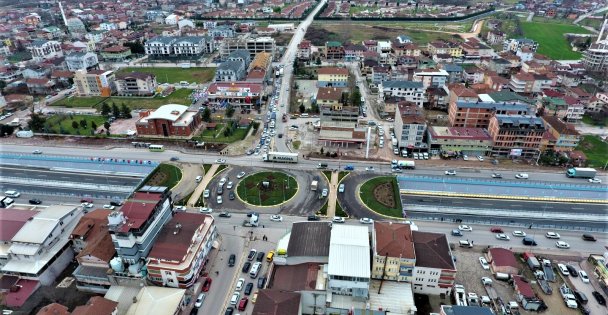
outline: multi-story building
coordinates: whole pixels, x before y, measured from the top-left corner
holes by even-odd
[[[218,26],[209,30],[209,34],[214,37],[228,38],[232,38],[235,37],[235,31],[231,27],[225,26]]]
[[[427,125],[423,111],[423,109],[412,103],[401,103],[396,107],[394,129],[398,144],[400,149],[416,150],[420,151],[422,148],[426,152],[427,145],[423,140]]]
[[[249,51],[251,58],[254,58],[257,53],[264,52],[274,54],[276,46],[275,40],[271,37],[255,37],[248,35],[244,35],[236,38],[226,38],[221,42],[219,50],[221,60],[226,60],[230,55],[233,51],[237,50],[242,49]]]
[[[311,49],[312,45],[310,41],[306,40],[302,40],[298,45],[297,58],[301,60],[310,60],[312,53],[311,54]]]
[[[217,82],[221,81],[222,82],[229,82],[242,81],[246,74],[246,70],[245,65],[243,61],[228,60],[223,62],[217,67],[215,75],[215,81]]]
[[[548,132],[553,136],[556,140],[553,150],[562,152],[565,151],[573,151],[578,145],[580,141],[580,135],[573,125],[565,122],[561,120],[557,117],[550,115],[541,117],[544,122]]]
[[[449,295],[453,287],[457,270],[454,261],[454,257],[451,251],[447,238],[445,234],[414,231],[412,233],[416,259],[412,280],[414,293],[434,295]]]
[[[596,41],[590,45],[588,49],[583,52],[582,62],[586,70],[595,72],[604,73],[604,74],[608,72],[608,19],[605,18],[599,33]]]
[[[433,155],[453,156],[460,153],[471,156],[475,156],[479,155],[483,156],[487,155],[491,152],[493,143],[492,138],[485,128],[446,127],[432,126],[428,128],[427,138],[430,151]]]
[[[449,54],[452,57],[463,57],[463,51],[461,45],[457,43],[453,42],[439,40],[428,43],[427,48],[430,54],[433,55]]]
[[[269,53],[263,52],[256,54],[254,58],[249,66],[249,71],[247,75],[246,82],[261,83],[269,82],[272,74],[272,68],[271,70],[272,62],[272,55]]]
[[[449,76],[448,72],[442,69],[423,69],[414,72],[413,81],[422,82],[424,89],[431,87],[435,87],[440,88],[446,85]]]
[[[415,44],[411,43],[401,43],[394,41],[393,40],[392,48],[394,53],[396,57],[405,56],[416,57],[420,56],[421,52],[420,48]]]
[[[411,282],[416,259],[412,234],[411,225],[402,223],[384,222],[374,222],[374,227],[372,230],[372,266],[371,277],[375,279],[382,279],[402,282],[403,281]]]
[[[375,66],[373,67],[372,68],[372,83],[377,85],[385,81],[389,80],[391,77],[391,68],[387,66]]]
[[[330,244],[327,273],[328,280],[327,285],[327,290],[334,294],[351,296],[355,299],[366,300],[369,295],[369,290],[371,273],[370,262],[370,245],[368,228],[363,226],[347,225],[333,225],[331,232]]]
[[[525,47],[535,52],[538,48],[539,43],[535,41],[530,39],[524,38],[519,38],[517,39],[508,39],[503,42],[503,51],[510,51],[515,53],[516,52],[521,50]]]
[[[260,106],[263,93],[263,85],[258,83],[242,82],[213,82],[208,89],[208,100],[210,104],[217,105],[221,107],[225,107],[229,105],[237,107],[240,109],[253,109],[254,106]]]
[[[74,83],[76,86],[76,91],[79,96],[97,96],[110,97],[115,89],[115,75],[113,71],[99,70],[85,71],[87,70],[77,70],[74,75]]]
[[[23,226],[27,222],[32,219],[33,216],[39,212],[35,210],[31,211],[26,211],[19,209],[6,208],[11,205],[1,203],[2,209],[0,217],[0,225],[2,228],[0,231],[0,269],[10,260],[10,254],[9,250],[12,243],[12,239],[15,235]]]
[[[154,95],[158,86],[155,75],[150,73],[140,72],[130,72],[128,73],[118,73],[115,77],[116,94],[122,96],[149,96]]]
[[[213,217],[196,213],[177,212],[173,217],[161,230],[147,258],[148,279],[158,286],[162,286],[178,288],[187,288],[193,285],[199,277],[211,250],[213,243],[217,237],[217,233]]]
[[[317,83],[319,87],[346,87],[348,83],[349,72],[347,68],[335,67],[322,67],[317,70],[318,77],[317,79]]]
[[[248,69],[252,61],[258,54],[252,57],[247,49],[238,49],[230,53],[230,54],[226,60],[227,61],[239,61],[243,63],[246,71]]]
[[[343,108],[342,97],[343,91],[341,88],[331,87],[322,87],[318,90],[316,98],[317,104],[319,108],[324,110],[327,109],[334,111],[341,111]]]
[[[404,81],[382,81],[378,87],[381,92],[378,97],[383,100],[388,98],[395,97],[412,103],[421,108],[422,108],[423,104],[423,95],[424,91],[422,82]]]
[[[506,36],[503,32],[495,30],[492,30],[487,33],[486,40],[488,44],[493,45],[499,44],[504,42]]]
[[[341,60],[344,58],[345,52],[342,43],[335,41],[328,41],[325,45],[325,56],[327,60]]]
[[[497,114],[504,115],[530,115],[534,113],[528,104],[520,103],[505,103],[483,102],[477,101],[473,102],[463,101],[457,101],[454,103],[451,102],[448,110],[450,124],[454,127],[481,128],[487,128],[492,117]]]
[[[118,257],[114,258],[110,263],[113,271],[109,276],[111,283],[117,283],[127,282],[131,279],[141,283],[145,276],[145,260],[158,236],[161,229],[172,217],[171,200],[171,191],[166,187],[159,187],[145,186],[138,191],[134,193],[132,198],[126,201],[120,210],[112,212],[108,217],[108,228]]]
[[[69,236],[83,214],[83,207],[63,205],[53,205],[37,213],[21,227],[11,240],[11,244],[8,250],[10,258],[0,271],[5,276],[14,276],[24,279],[37,281],[42,285],[52,285],[57,277],[67,267],[74,257],[74,253],[70,245]]]
[[[348,44],[344,46],[344,60],[349,62],[354,61],[360,61],[363,59],[363,55],[366,50],[366,49],[363,45],[357,44]]]
[[[213,52],[212,42],[208,37],[202,36],[185,36],[181,37],[173,36],[159,36],[146,41],[145,46],[145,53],[151,58],[187,58],[195,58],[200,56],[205,53]]]
[[[3,42],[0,41],[0,56],[7,56],[11,55],[11,51],[8,45],[7,45]]]
[[[532,158],[540,154],[539,150],[545,129],[542,119],[529,115],[504,115],[500,114],[491,118],[488,128],[488,130],[493,139],[493,143],[492,156],[512,157],[515,158],[519,157]]]
[[[463,82],[463,78],[464,70],[461,65],[453,64],[445,64],[440,67],[447,72],[449,76],[447,81],[449,84]]]
[[[131,51],[130,47],[120,46],[113,46],[102,49],[100,54],[102,59],[108,61],[112,61],[117,62],[126,60],[127,58],[131,56]]]
[[[169,104],[162,106],[155,110],[147,110],[139,113],[140,118],[136,123],[137,134],[141,136],[184,137],[190,137],[199,128],[202,121],[198,111],[190,110],[187,106],[175,104]]]
[[[40,40],[36,39],[31,43],[31,47],[32,60],[39,61],[61,57],[63,56],[63,52],[61,46],[61,44],[57,41],[52,40],[48,41],[44,40]]]
[[[90,70],[97,67],[99,62],[96,54],[91,52],[71,52],[65,57],[65,61],[67,65],[69,71],[74,72],[78,70]]]

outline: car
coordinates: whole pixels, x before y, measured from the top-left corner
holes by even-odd
[[[120,201],[112,200],[109,204],[113,206],[119,207],[117,206],[121,206],[124,204]]]
[[[504,233],[502,228],[498,227],[491,227],[490,230],[493,233]]]
[[[219,217],[229,218],[231,217],[231,213],[230,213],[226,211],[222,211],[221,213],[220,211]]]
[[[549,231],[550,232],[546,232],[545,237],[551,239],[560,239],[560,235],[559,234],[555,232]]]
[[[243,278],[239,278],[236,284],[235,290],[237,291],[241,291],[243,288],[245,284],[245,279]]]
[[[244,294],[246,295],[250,295],[252,291],[253,287],[253,283],[251,282],[249,282],[245,287]]]
[[[338,188],[338,192],[340,193],[344,193],[345,189],[345,185],[344,184],[340,184]]]
[[[237,179],[239,179],[243,178],[246,174],[246,173],[242,171],[243,172],[238,173],[237,175]]]
[[[602,180],[598,178],[592,178],[587,180],[591,183],[602,183]]]
[[[31,204],[35,205],[39,205],[43,202],[39,199],[35,198],[34,199],[30,199],[29,202]]]
[[[83,206],[85,208],[93,208],[94,206],[94,204],[93,203],[89,203],[85,202],[80,205]]]
[[[355,169],[353,165],[346,165],[344,168],[345,171],[354,171],[354,169]]]
[[[219,195],[222,195],[223,193],[223,186],[218,186],[216,193]]]
[[[572,277],[578,277],[578,270],[573,266],[569,264],[567,264],[566,267],[568,271]]]
[[[446,170],[445,173],[445,175],[451,176],[455,176],[456,175],[456,171],[454,170]]]
[[[478,259],[481,265],[484,270],[489,270],[490,268],[490,267],[487,261],[484,257],[479,257],[479,259]]]
[[[518,179],[528,179],[529,177],[530,176],[526,173],[519,173],[515,175],[515,178]]]
[[[490,176],[493,178],[502,178],[502,175],[499,173],[494,173]]]
[[[592,241],[594,242],[598,240],[592,235],[590,234],[583,234],[582,237],[583,240],[588,241]]]
[[[270,221],[277,222],[281,222],[283,221],[283,217],[280,215],[271,215],[270,220]]]
[[[518,230],[516,230],[512,232],[512,235],[516,237],[526,237],[526,233],[522,231]]]
[[[258,262],[262,262],[262,261],[264,258],[266,254],[264,253],[266,252],[261,252],[263,251],[257,253],[256,261]]]
[[[256,291],[253,295],[251,299],[251,302],[255,304],[257,300],[258,295],[258,291]]]
[[[522,239],[522,244],[529,246],[537,246],[537,242],[532,238],[527,236]]]
[[[216,159],[215,162],[217,164],[225,164],[226,162],[226,160],[224,159]]]
[[[394,173],[401,173],[403,172],[402,169],[401,169],[397,167],[395,168],[393,168],[390,170]]]
[[[481,281],[484,286],[487,285],[492,285],[493,282],[491,278],[487,277],[483,277],[482,276]]]
[[[483,156],[477,156],[477,159],[482,162],[484,161],[484,160]]]
[[[245,273],[249,272],[249,270],[251,267],[251,262],[247,261],[249,262],[245,262],[242,268],[242,272]]]
[[[93,202],[93,199],[89,198],[83,198],[79,201],[82,203],[89,203],[93,204],[94,200]]]
[[[332,221],[332,222],[337,223],[345,223],[345,219],[342,217],[337,216],[333,218]]]
[[[228,263],[229,267],[233,267],[235,264],[236,259],[236,255],[235,254],[231,254],[229,257]]]
[[[509,241],[510,239],[511,238],[507,235],[503,233],[496,234],[496,239],[501,240]]]
[[[369,166],[364,169],[367,171],[374,171],[374,167],[373,166]]]
[[[582,282],[585,283],[590,283],[590,282],[589,278],[587,274],[584,270],[580,270],[579,272],[579,276],[580,276]]]
[[[245,311],[246,308],[248,303],[248,297],[243,297],[239,302],[238,306],[238,310],[241,311]]]
[[[218,196],[217,195],[216,200],[218,204],[222,204],[223,203],[223,199],[222,196]]]
[[[472,227],[471,227],[467,225],[459,225],[458,228],[460,231],[467,231],[471,232],[472,231]]]
[[[369,218],[362,218],[359,220],[361,224],[373,224],[373,220]]]
[[[570,246],[567,242],[561,241],[557,241],[555,244],[557,248],[563,249],[567,249],[571,247]]]
[[[462,232],[461,231],[457,229],[453,229],[451,233],[453,237],[454,236],[463,236]]]
[[[172,157],[171,156],[170,161],[178,161],[179,159],[179,157]]]
[[[233,187],[233,183],[231,180],[229,183],[228,181],[226,188],[228,189],[232,189]]]
[[[606,305],[606,301],[604,297],[597,291],[593,291],[592,294],[596,300],[598,304],[602,305]]]
[[[570,274],[569,270],[568,269],[565,264],[558,263],[557,266],[557,268],[562,275],[565,276],[569,276]]]
[[[320,219],[320,217],[316,215],[309,215],[307,218],[308,221],[319,221]]]
[[[257,288],[263,288],[266,282],[266,277],[260,277],[258,280]]]
[[[238,292],[234,292],[230,300],[230,304],[232,305],[236,305],[239,301],[240,297],[240,293]]]
[[[251,155],[255,152],[251,149],[250,149],[246,151],[246,155]],[[237,177],[238,179],[238,176]]]
[[[462,156],[464,161],[468,161],[469,160],[467,155],[464,155]]]
[[[200,308],[202,305],[205,299],[206,295],[205,293],[200,293],[197,298],[194,307],[196,308]]]
[[[213,209],[208,207],[201,207],[199,210],[200,213],[212,213],[213,211]]]
[[[235,200],[236,196],[234,192],[232,191],[230,191],[229,194],[229,200]]]
[[[199,176],[201,175],[197,176],[196,176],[195,180],[198,184],[199,183],[202,181],[203,177],[204,176]]]
[[[175,206],[172,208],[176,211],[185,211],[188,209],[184,206]]]
[[[257,251],[256,249],[251,249],[248,254],[247,259],[248,261],[252,261],[256,257]]]
[[[207,277],[204,282],[202,287],[202,291],[204,292],[208,292],[212,283],[213,279],[209,277]]]
[[[115,210],[116,207],[112,205],[108,204],[104,204],[106,205],[103,205],[103,209]]]
[[[41,150],[35,150],[31,153],[34,154],[38,155],[43,153],[42,152]]]
[[[329,193],[328,189],[324,188],[326,189],[323,189],[321,195],[323,197],[327,197],[328,195],[328,191]]]

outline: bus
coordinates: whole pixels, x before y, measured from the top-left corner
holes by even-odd
[[[151,145],[148,147],[150,151],[155,152],[163,152],[164,150],[164,146],[162,145]]]

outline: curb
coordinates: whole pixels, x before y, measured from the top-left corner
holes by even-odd
[[[237,199],[244,204],[248,206],[256,207],[261,208],[270,208],[279,206],[279,207],[289,202],[294,198],[296,197],[300,190],[300,186],[298,183],[298,188],[292,197],[282,202],[275,205],[268,206],[256,205],[252,204],[241,199],[241,198],[238,192],[238,188],[241,184],[247,177],[255,175],[255,174],[267,172],[268,171],[259,171],[261,172],[256,172],[248,175],[244,177],[239,182],[235,188],[236,194]],[[280,172],[285,174],[290,177],[294,178],[294,179],[297,184],[297,179],[290,175],[286,173],[282,172]],[[271,171],[271,173],[273,172],[277,172],[279,171]]]
[[[442,193],[429,191],[425,192],[405,190],[399,190],[401,194],[417,195],[428,196],[453,197],[470,198],[491,199],[529,201],[559,202],[566,202],[584,204],[604,204],[608,203],[606,200],[584,199],[556,198],[533,197],[519,196],[501,196],[495,195],[475,194],[453,193]]]

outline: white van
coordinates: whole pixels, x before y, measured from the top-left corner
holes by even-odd
[[[14,198],[18,198],[20,195],[20,193],[18,191],[14,190],[7,190],[9,191],[5,191],[5,196]]]
[[[256,278],[261,268],[261,262],[258,262],[254,263],[249,273],[250,277],[254,279]]]
[[[528,179],[529,177],[530,176],[526,173],[519,173],[515,175],[515,178],[518,179]]]

